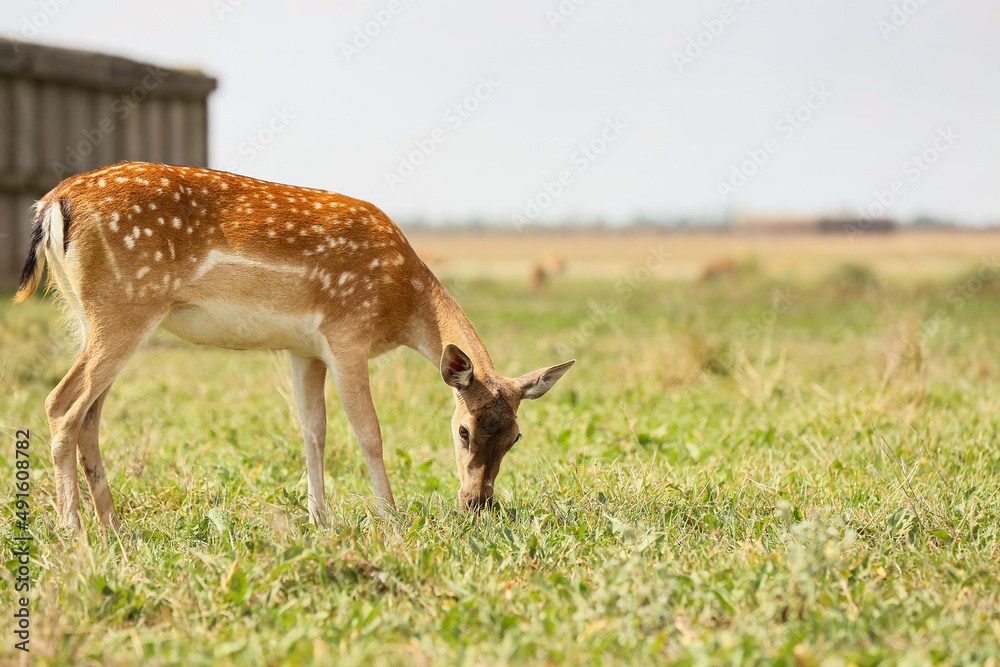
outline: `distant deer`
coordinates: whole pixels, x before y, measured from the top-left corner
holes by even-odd
[[[205,169],[130,162],[100,169],[65,180],[37,203],[30,247],[14,302],[24,301],[38,288],[45,266],[78,322],[83,345],[75,364],[46,400],[55,476],[57,516],[62,524],[80,527],[76,455],[85,472],[102,528],[119,524],[98,444],[98,425],[108,390],[125,364],[159,325],[192,343],[235,349],[268,348],[289,350],[294,389],[306,452],[309,514],[312,523],[327,524],[323,468],[326,427],[324,384],[328,369],[365,456],[381,513],[395,506],[384,465],[382,437],[369,386],[368,359],[405,344],[437,365],[445,383],[453,389],[456,406],[451,425],[460,481],[460,506],[474,510],[490,504],[502,459],[521,436],[516,419],[521,400],[542,397],[575,364],[575,359],[511,379],[499,375],[472,324],[387,216],[371,204],[327,191],[287,186]]]
[[[548,255],[536,262],[532,269],[530,277],[531,286],[533,291],[541,291],[555,275],[563,273],[565,269],[565,260],[561,255],[553,253]]]
[[[732,276],[737,274],[740,270],[740,265],[738,261],[731,257],[723,257],[706,263],[702,271],[700,282],[707,282],[727,276]]]

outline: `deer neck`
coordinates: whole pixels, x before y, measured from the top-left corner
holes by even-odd
[[[410,335],[407,345],[420,353],[438,368],[444,348],[451,343],[458,346],[472,361],[480,377],[494,376],[497,374],[489,354],[471,322],[457,303],[434,276],[430,275],[430,288],[426,291],[427,297],[416,310]]]

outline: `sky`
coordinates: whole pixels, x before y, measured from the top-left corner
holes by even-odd
[[[486,3],[451,0],[288,0],[282,3],[253,0],[3,0],[0,33],[24,41],[106,52],[169,67],[196,67],[220,81],[210,100],[210,166],[270,180],[332,190],[373,202],[396,220],[443,224],[474,220],[520,225],[553,222],[719,220],[735,215],[868,215],[906,220],[925,215],[975,225],[1000,223],[1000,4],[986,0],[718,0],[690,2],[583,0],[514,0]]]

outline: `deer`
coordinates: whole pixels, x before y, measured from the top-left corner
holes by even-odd
[[[78,331],[79,350],[71,368],[46,399],[58,524],[82,530],[76,459],[84,471],[101,530],[121,526],[99,448],[98,429],[108,391],[127,362],[160,327],[191,343],[238,350],[264,348],[288,351],[295,402],[305,448],[309,521],[322,527],[330,524],[324,486],[326,423],[325,382],[328,372],[365,458],[380,516],[396,508],[384,463],[381,430],[370,390],[368,360],[398,347],[407,346],[434,363],[455,399],[451,431],[459,476],[458,507],[476,512],[493,505],[494,487],[502,460],[521,436],[516,414],[522,401],[542,398],[575,363],[575,359],[511,378],[500,375],[468,317],[409,244],[399,227],[372,204],[329,191],[278,184],[211,169],[139,162],[123,162],[67,178],[36,202],[29,248],[14,301],[20,303],[35,293],[46,270]]]
[[[563,257],[556,253],[550,253],[534,264],[530,274],[530,284],[533,291],[539,292],[545,288],[554,276],[561,274],[565,271],[565,261]]]

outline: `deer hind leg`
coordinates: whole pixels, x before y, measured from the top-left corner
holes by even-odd
[[[325,398],[325,381],[328,367],[321,359],[301,356],[290,351],[292,376],[297,409],[305,446],[308,480],[308,509],[311,523],[323,526],[329,525],[324,488],[324,455],[327,420]]]
[[[336,358],[332,364],[335,385],[342,404],[361,446],[369,469],[380,514],[386,515],[389,509],[395,509],[395,504],[384,465],[382,440],[378,418],[370,391],[367,358],[359,356],[351,359]]]
[[[111,495],[98,448],[97,435],[100,414],[105,394],[127,361],[155,327],[155,320],[150,327],[116,327],[113,337],[94,333],[103,329],[93,325],[82,352],[70,370],[46,400],[46,410],[52,435],[51,448],[55,474],[57,515],[61,524],[80,528],[79,490],[76,466],[77,452],[83,461],[101,524],[104,527],[117,520]]]
[[[101,528],[120,527],[99,447],[98,432],[103,404],[110,390],[110,386],[100,394],[87,411],[82,422],[79,438],[78,453],[79,463],[85,473]]]

